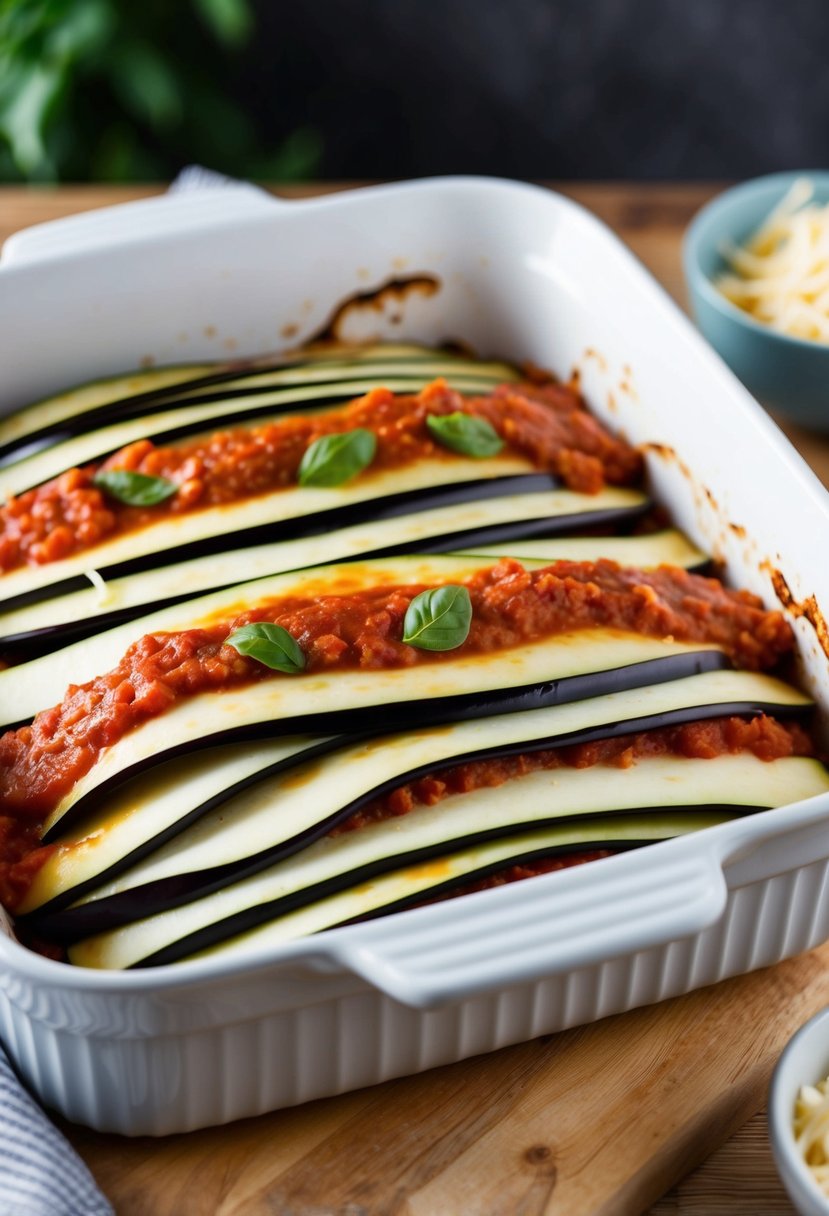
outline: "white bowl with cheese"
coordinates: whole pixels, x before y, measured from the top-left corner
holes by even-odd
[[[780,1058],[773,1075],[769,1094],[768,1121],[772,1149],[778,1172],[795,1207],[802,1216],[826,1216],[829,1211],[829,1164],[817,1172],[807,1163],[806,1153],[829,1160],[829,1096],[819,1092],[817,1086],[829,1076],[829,1007],[814,1016],[792,1037]],[[816,1113],[801,1130],[801,1139],[797,1136],[795,1126],[798,1104],[801,1111],[810,1104]]]
[[[743,183],[716,196],[695,217],[686,234],[684,244],[684,267],[691,309],[703,335],[756,397],[804,426],[829,431],[829,282],[823,250],[829,247],[829,172],[816,170],[772,174]],[[759,231],[775,233],[765,257],[752,256]],[[743,282],[742,307],[725,293],[740,296],[734,262],[755,273]],[[782,209],[785,214],[775,225],[768,220]],[[798,213],[798,199],[808,215]],[[810,192],[808,201],[803,197],[805,184]]]

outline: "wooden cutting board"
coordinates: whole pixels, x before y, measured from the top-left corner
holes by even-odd
[[[829,944],[797,959],[664,1003],[403,1080],[220,1128],[160,1140],[128,1139],[65,1128],[121,1216],[472,1216],[637,1216],[762,1107],[771,1070],[787,1038],[814,1012],[829,1001]],[[762,1206],[743,1209],[760,1216]]]

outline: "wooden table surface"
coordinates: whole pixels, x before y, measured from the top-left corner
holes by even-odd
[[[596,184],[566,183],[556,187],[588,207],[614,228],[674,297],[685,303],[680,256],[681,234],[695,212],[719,187],[715,184]],[[753,1216],[782,1216],[793,1211],[776,1176],[767,1143],[764,1114],[759,1111],[713,1155],[652,1207],[650,1216],[718,1216],[736,1213]],[[69,214],[157,193],[161,187],[75,186],[32,190],[24,187],[0,187],[0,242],[20,228]],[[829,485],[829,442],[786,424],[787,433],[825,483]],[[95,1168],[101,1165],[89,1133],[68,1131]],[[289,187],[279,192],[288,197],[302,197],[341,186]],[[153,1143],[142,1142],[152,1154]],[[106,1170],[99,1174],[106,1185]]]

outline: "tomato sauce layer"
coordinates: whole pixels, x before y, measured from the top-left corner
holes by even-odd
[[[46,564],[95,547],[99,543],[167,518],[296,486],[298,466],[308,446],[324,436],[358,428],[374,431],[378,449],[369,471],[383,471],[425,459],[464,460],[436,443],[427,428],[426,417],[461,411],[488,419],[505,442],[505,451],[524,456],[534,467],[553,473],[572,489],[595,494],[607,483],[625,485],[636,483],[642,472],[641,455],[623,440],[613,436],[589,413],[574,389],[559,385],[504,385],[488,396],[464,398],[439,379],[416,395],[397,395],[381,387],[340,409],[315,415],[287,417],[256,426],[231,428],[181,444],[160,447],[145,439],[121,449],[103,463],[70,470],[43,485],[10,499],[0,510],[0,570],[7,571],[28,564]],[[124,470],[168,479],[179,487],[173,496],[152,507],[128,506],[107,495],[93,483],[96,472],[103,470]]]
[[[422,586],[386,586],[347,595],[285,597],[264,602],[233,619],[179,632],[146,635],[133,645],[114,669],[80,686],[71,686],[60,705],[40,713],[32,724],[0,737],[0,812],[43,818],[93,765],[101,752],[146,720],[162,714],[182,698],[272,678],[302,680],[305,675],[283,676],[228,646],[227,639],[241,625],[264,621],[279,624],[295,637],[306,657],[306,673],[337,669],[390,669],[451,661],[459,657],[503,651],[564,632],[601,626],[656,638],[715,643],[722,647],[739,667],[769,669],[794,646],[791,630],[781,613],[764,611],[758,599],[747,592],[727,590],[721,583],[670,566],[643,573],[605,560],[593,563],[558,562],[532,573],[511,558],[465,578],[473,609],[470,633],[463,645],[442,654],[418,649],[401,641],[406,610]]]

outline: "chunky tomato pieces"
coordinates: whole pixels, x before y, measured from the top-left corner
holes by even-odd
[[[463,460],[436,443],[425,424],[428,415],[464,411],[490,420],[506,444],[505,452],[524,456],[532,465],[557,475],[569,488],[595,494],[606,484],[632,485],[642,474],[641,455],[623,440],[612,436],[586,409],[575,389],[560,385],[504,385],[489,396],[464,398],[440,379],[416,395],[397,395],[380,387],[342,408],[314,415],[287,417],[263,424],[231,428],[179,444],[160,447],[143,439],[115,453],[104,464],[72,469],[41,486],[10,499],[0,510],[0,572],[28,564],[46,564],[92,548],[101,542],[137,530],[167,517],[250,498],[296,485],[298,466],[307,447],[323,436],[359,428],[371,429],[378,439],[372,471],[396,468],[422,459]],[[172,480],[179,488],[173,496],[152,507],[128,506],[110,497],[93,483],[99,469],[132,471]]]
[[[508,558],[465,579],[474,610],[469,635],[461,647],[442,655],[409,646],[401,641],[406,608],[423,586],[381,587],[364,592],[308,598],[286,597],[262,603],[234,619],[175,633],[146,635],[132,646],[115,669],[80,686],[70,688],[61,704],[38,715],[33,724],[0,737],[0,813],[48,814],[81,776],[90,770],[100,753],[143,722],[162,713],[182,698],[265,679],[304,679],[305,675],[284,676],[239,653],[225,641],[236,628],[257,620],[279,623],[298,641],[307,658],[306,674],[333,668],[398,668],[508,649],[567,631],[606,627],[652,637],[718,643],[741,668],[770,668],[793,647],[792,633],[782,614],[765,611],[756,596],[724,588],[719,582],[670,567],[642,573],[605,560],[594,563],[558,562],[541,570],[528,571],[517,561]]]

